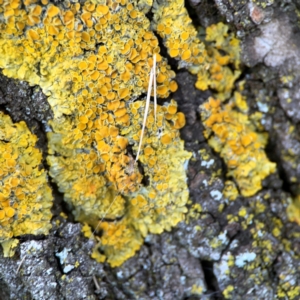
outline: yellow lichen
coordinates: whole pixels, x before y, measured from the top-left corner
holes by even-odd
[[[199,286],[195,284],[192,286],[191,293],[191,294],[196,295],[202,295],[203,293],[203,287],[201,286]]]
[[[175,91],[177,86],[173,79],[175,74],[159,54],[158,40],[150,30],[150,23],[145,15],[149,8],[149,1],[111,2],[105,4],[101,1],[88,1],[83,4],[78,3],[67,6],[43,3],[42,9],[34,2],[22,0],[11,9],[12,0],[3,0],[3,17],[0,22],[0,66],[6,76],[28,81],[32,85],[39,85],[47,96],[55,117],[50,123],[52,131],[48,133],[48,155],[47,160],[50,166],[50,174],[57,183],[67,202],[73,206],[75,218],[96,227],[100,219],[104,217],[110,220],[122,219],[108,226],[103,229],[103,241],[114,232],[114,226],[123,228],[124,235],[117,241],[113,236],[107,244],[100,244],[111,265],[119,265],[139,248],[143,237],[148,232],[161,233],[164,229],[168,230],[182,219],[188,195],[183,162],[190,157],[183,149],[183,145],[179,138],[178,131],[185,123],[184,114],[176,112],[176,102],[158,108],[157,122],[155,124],[152,108],[149,116],[140,159],[145,174],[142,175],[134,158],[141,132],[141,127],[144,110],[143,101],[133,101],[147,90],[150,72],[153,64],[153,54],[156,54],[157,68],[157,96],[166,98],[171,91]],[[145,198],[145,212],[136,211],[128,204],[139,196]],[[143,176],[149,176],[149,185],[141,183]],[[136,220],[129,215],[138,214],[140,219]],[[134,237],[136,241],[126,242]],[[129,145],[133,153],[128,152]],[[123,246],[127,250],[119,251]]]
[[[223,191],[223,194],[228,200],[233,201],[238,197],[239,193],[236,186],[234,182],[226,179],[225,184]]]
[[[50,223],[51,215],[52,197],[51,190],[47,184],[47,177],[46,173],[40,166],[42,159],[42,153],[34,147],[37,139],[28,129],[24,122],[13,124],[10,117],[0,112],[0,179],[0,241],[6,253],[12,253],[10,249],[16,246],[15,241],[11,238],[26,234],[47,234],[51,227]]]
[[[216,90],[219,99],[226,99],[230,94],[233,88],[234,83],[240,74],[239,68],[239,40],[235,38],[233,34],[228,33],[228,26],[222,23],[214,24],[207,28],[205,41],[200,40],[186,9],[183,0],[164,0],[155,4],[153,10],[154,13],[152,26],[162,38],[169,52],[170,56],[179,60],[179,67],[188,68],[190,72],[197,75],[196,87],[201,90],[205,90],[209,88]],[[234,71],[228,66],[232,65]]]
[[[154,15],[152,25],[162,38],[171,56],[179,60],[179,66],[188,68],[190,72],[197,75],[196,88],[201,90],[212,89],[215,93],[216,98],[225,101],[231,97],[235,82],[239,75],[240,53],[239,40],[229,31],[229,27],[222,23],[214,24],[206,28],[206,35],[204,40],[200,40],[199,36],[194,27],[182,0],[163,0],[153,6]],[[205,134],[214,150],[220,153],[229,168],[228,175],[234,178],[244,196],[251,196],[261,189],[261,181],[275,170],[275,164],[269,162],[264,152],[266,141],[266,136],[260,133],[256,133],[254,126],[251,122],[255,123],[258,115],[253,115],[251,119],[247,117],[248,107],[245,98],[238,92],[234,92],[232,102],[237,110],[233,109],[233,105],[229,104],[222,108],[220,101],[210,100],[208,104],[203,105],[202,117],[206,129]],[[231,200],[237,197],[238,191],[234,188],[229,191],[227,186],[225,190]],[[239,85],[242,90],[243,81]]]
[[[7,240],[6,240],[2,242],[1,241],[1,245],[3,249],[3,256],[6,257],[12,257],[15,253],[15,249],[18,245],[20,240],[12,238]]]
[[[165,230],[169,230],[179,222],[183,220],[184,214],[187,210],[185,206],[188,198],[188,192],[185,181],[184,163],[190,156],[188,153],[183,151],[183,143],[179,138],[179,132],[174,127],[176,120],[176,113],[174,113],[174,121],[171,119],[168,123],[165,119],[165,113],[169,110],[169,106],[175,106],[175,102],[171,101],[170,105],[162,106],[158,106],[157,111],[157,125],[152,118],[148,118],[146,125],[146,132],[144,138],[148,145],[142,151],[139,159],[144,168],[145,176],[148,178],[149,186],[143,186],[131,193],[130,201],[127,202],[126,213],[121,221],[112,223],[106,222],[101,223],[99,227],[104,233],[104,234],[98,246],[108,257],[108,261],[112,266],[116,266],[122,263],[126,259],[132,256],[133,252],[141,246],[144,237],[149,233],[161,233]],[[137,151],[138,145],[138,139],[140,132],[145,102],[140,101],[131,103],[130,119],[135,121],[133,125],[128,128],[124,128],[124,135],[133,145],[133,150]],[[164,124],[164,133],[169,135],[172,139],[172,143],[166,144],[163,141],[163,136],[159,136],[159,123]],[[94,257],[101,261],[104,259],[95,252]],[[115,196],[114,203],[121,201],[120,196]],[[85,216],[81,213],[81,218],[86,221],[91,216]],[[150,109],[150,116],[153,115],[153,107],[151,104]],[[129,174],[134,169],[129,167],[126,168]],[[112,214],[109,212],[107,218]]]
[[[298,195],[291,201],[290,202],[289,206],[287,208],[287,214],[289,218],[289,220],[293,222],[297,222],[300,226],[300,196]]]
[[[224,295],[225,299],[231,299],[231,295],[235,288],[233,287],[235,286],[229,285],[223,290],[222,294]]]
[[[210,98],[208,102],[202,105],[202,117],[203,123],[206,129],[204,133],[210,146],[221,155],[228,167],[227,176],[234,178],[243,196],[252,196],[263,187],[261,185],[262,180],[275,171],[276,166],[268,160],[264,150],[267,141],[265,134],[256,133],[253,125],[250,121],[247,116],[234,109],[234,102],[230,102],[222,108],[221,101]]]

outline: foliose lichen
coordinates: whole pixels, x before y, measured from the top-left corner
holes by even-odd
[[[27,234],[47,234],[51,227],[50,220],[52,216],[51,212],[52,200],[52,192],[47,182],[48,178],[44,169],[40,168],[42,160],[42,154],[35,146],[37,137],[31,133],[23,121],[14,124],[9,117],[2,112],[0,112],[0,180],[0,242],[4,250],[5,255],[10,256],[14,253],[9,249],[16,246],[18,241],[13,238]]]
[[[6,76],[28,81],[32,85],[39,85],[47,96],[55,117],[49,123],[52,131],[48,133],[49,154],[47,160],[50,166],[50,175],[58,185],[66,200],[73,208],[76,219],[88,223],[95,228],[102,217],[115,221],[109,224],[105,222],[99,226],[103,231],[100,245],[105,254],[100,259],[108,258],[112,266],[119,265],[139,248],[145,235],[149,232],[157,233],[168,230],[182,220],[188,195],[184,163],[190,156],[184,149],[178,131],[185,123],[184,115],[177,112],[177,107],[174,101],[162,107],[158,107],[156,124],[152,107],[146,126],[146,132],[139,161],[145,172],[141,173],[134,158],[138,145],[144,111],[143,101],[136,101],[139,96],[146,91],[155,53],[157,61],[157,95],[164,98],[177,89],[176,83],[172,80],[175,74],[159,54],[158,40],[150,29],[150,23],[145,16],[148,6],[136,1],[105,2],[101,1],[88,1],[83,4],[65,2],[56,6],[43,0],[40,4],[33,0],[2,0],[0,34],[0,66]],[[116,241],[115,234],[127,232]],[[146,184],[141,180],[148,177]]]
[[[214,24],[206,28],[206,35],[204,40],[200,39],[184,6],[184,1],[179,0],[175,1],[167,0],[154,4],[154,17],[153,26],[163,39],[170,55],[179,61],[179,67],[184,67],[197,76],[196,88],[201,90],[212,89],[215,93],[215,98],[220,100],[215,100],[211,98],[201,108],[201,115],[205,128],[204,134],[212,148],[221,155],[229,169],[227,176],[234,178],[244,196],[252,196],[262,188],[261,183],[264,178],[275,171],[275,164],[269,161],[264,151],[267,140],[267,135],[263,133],[257,133],[255,127],[248,118],[247,113],[248,108],[245,100],[239,92],[235,92],[233,98],[231,96],[235,87],[235,82],[241,73],[240,68],[240,52],[239,41],[233,33],[229,33],[229,27],[222,23]],[[228,102],[231,97],[230,103],[224,105],[219,101]]]
[[[276,167],[275,163],[271,163],[268,159],[264,151],[267,141],[266,134],[255,132],[255,126],[246,115],[234,109],[236,105],[233,101],[221,108],[221,101],[210,98],[209,101],[202,106],[202,119],[206,128],[205,135],[208,139],[209,144],[217,153],[218,151],[228,167],[227,176],[232,176],[235,180],[240,189],[241,194],[246,197],[251,196],[258,192],[262,188],[261,181],[275,171]]]
[[[152,27],[161,36],[170,56],[178,60],[180,68],[186,68],[193,74],[197,74],[196,88],[203,90],[211,89],[215,90],[219,98],[224,99],[229,97],[234,86],[234,83],[241,73],[239,69],[240,57],[240,53],[239,40],[235,37],[233,33],[228,33],[229,27],[222,23],[214,24],[206,28],[205,40],[201,40],[199,35],[192,23],[184,4],[184,1],[180,0],[173,1],[167,0],[154,2],[153,9],[154,16],[153,17]]]

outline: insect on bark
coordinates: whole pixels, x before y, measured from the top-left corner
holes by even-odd
[[[142,129],[137,153],[135,160],[136,161],[130,161],[130,163],[128,167],[128,172],[133,172],[134,168],[134,166],[138,160],[141,149],[143,138],[145,128],[150,104],[151,93],[152,89],[152,85],[153,85],[154,93],[154,113],[155,123],[156,121],[157,104],[156,85],[156,54],[154,54],[153,57],[153,65],[151,69],[146,100]],[[114,203],[117,198],[118,194],[113,200],[104,214],[104,215],[98,223],[92,234],[94,236],[95,233],[105,218]]]

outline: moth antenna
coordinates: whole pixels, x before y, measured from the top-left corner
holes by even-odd
[[[154,95],[154,112],[155,122],[156,124],[157,108],[157,96],[156,87],[157,89],[156,84],[156,54],[154,54],[153,57],[153,75],[154,79],[153,79]]]
[[[140,151],[141,149],[144,132],[147,119],[148,112],[149,108],[151,92],[152,88],[153,78],[153,69],[151,69],[149,82],[147,95],[146,102],[145,110],[144,114],[144,118],[143,123],[142,130],[140,138],[139,145],[135,161],[137,161],[139,157]]]

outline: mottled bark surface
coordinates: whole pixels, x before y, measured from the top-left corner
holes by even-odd
[[[244,67],[240,80],[245,80],[244,93],[252,115],[256,110],[264,114],[261,123],[269,136],[269,143],[266,150],[269,159],[277,164],[277,172],[264,180],[262,190],[251,198],[238,197],[235,201],[227,201],[222,194],[226,177],[226,167],[221,158],[210,149],[202,133],[204,128],[200,120],[199,105],[205,102],[212,93],[197,91],[194,86],[196,78],[183,69],[178,70],[176,62],[170,59],[170,63],[177,74],[178,90],[173,96],[188,122],[181,132],[187,150],[193,153],[188,170],[191,203],[199,203],[203,209],[189,214],[187,222],[183,222],[171,231],[158,235],[149,235],[140,251],[120,267],[112,268],[106,264],[99,264],[90,258],[94,242],[83,237],[81,224],[75,223],[56,186],[52,183],[55,200],[53,211],[53,228],[49,236],[24,236],[19,238],[20,244],[13,258],[4,258],[0,249],[0,299],[171,299],[300,299],[295,288],[300,286],[300,226],[288,221],[286,211],[288,200],[300,194],[300,83],[300,1],[282,1],[278,4],[271,1],[204,1],[190,0],[187,6],[196,26],[206,26],[221,21],[228,22],[242,41],[242,59]],[[52,114],[46,98],[38,87],[31,87],[26,83],[8,79],[0,74],[0,109],[12,117],[14,122],[24,120],[32,132],[39,137],[38,147],[47,154],[46,138],[47,124]],[[63,211],[67,218],[60,216]]]

